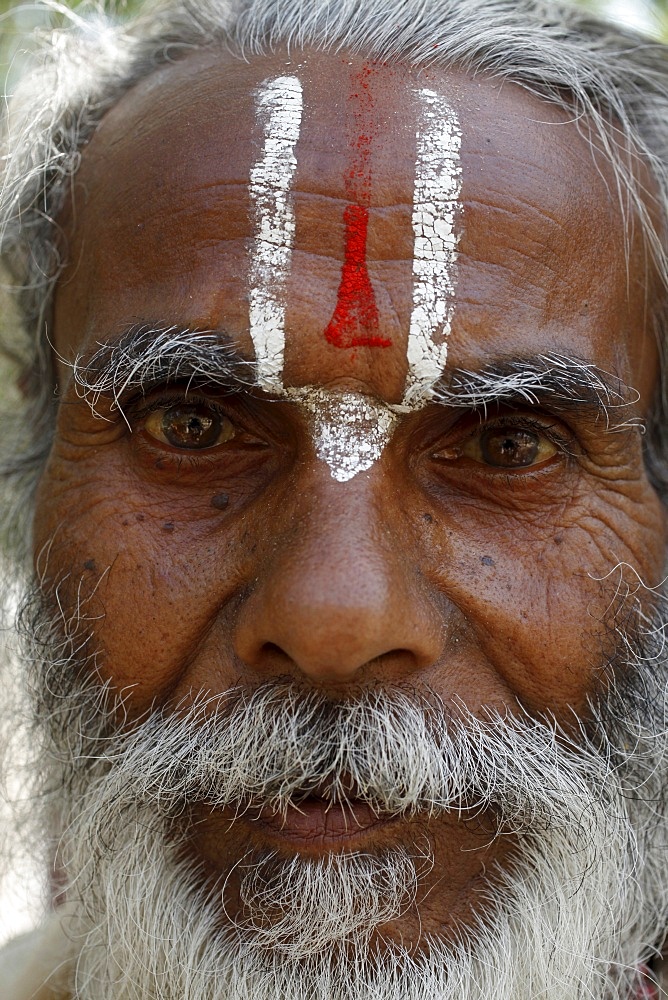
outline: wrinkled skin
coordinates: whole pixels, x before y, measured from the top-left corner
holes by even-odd
[[[665,534],[663,511],[643,466],[640,435],[632,431],[609,433],[604,421],[576,411],[554,417],[549,406],[526,408],[542,442],[560,437],[533,466],[506,469],[492,466],[474,450],[486,420],[465,410],[427,406],[402,418],[382,457],[372,468],[341,484],[316,456],[303,410],[291,403],[199,393],[204,405],[220,406],[237,429],[232,440],[202,451],[173,447],[152,435],[146,407],[175,405],[183,387],[156,388],[123,404],[132,429],[101,399],[98,420],[76,393],[68,366],[60,364],[60,412],[55,441],[38,493],[35,551],[37,564],[51,584],[70,573],[63,595],[99,586],[91,608],[103,671],[120,689],[132,684],[130,711],[240,684],[251,689],[271,677],[294,677],[341,697],[374,683],[400,683],[462,701],[474,712],[492,706],[554,712],[566,725],[600,683],[610,647],[604,615],[620,575],[601,581],[618,562],[627,562],[652,586],[661,580]],[[84,358],[137,322],[219,330],[248,359],[254,358],[248,323],[249,170],[259,148],[251,92],[269,75],[299,73],[307,97],[295,179],[296,243],[287,297],[285,384],[351,389],[396,403],[402,396],[412,292],[412,206],[417,108],[405,96],[416,81],[447,96],[462,121],[463,206],[456,302],[447,367],[476,370],[495,360],[556,352],[579,357],[617,375],[640,394],[622,419],[647,413],[655,383],[658,358],[648,326],[646,260],[636,226],[626,268],[624,227],[610,174],[564,113],[512,87],[451,72],[373,65],[371,79],[379,128],[373,152],[368,262],[387,348],[336,349],[322,337],[336,302],[343,253],[341,217],[351,148],[346,98],[363,63],[357,58],[308,53],[255,58],[246,64],[211,50],[162,69],[129,93],[107,116],[86,150],[64,221],[71,262],[59,283],[55,306],[55,344],[63,359]],[[294,834],[209,814],[196,829],[191,848],[215,876],[253,846],[314,856],[344,847],[370,850],[429,837],[436,861],[421,912],[423,930],[442,929],[469,911],[483,872],[504,856],[508,843],[490,839],[491,820],[401,820],[364,830],[332,833],[314,813],[313,829]],[[418,931],[413,911],[396,928],[408,943]],[[222,493],[230,497],[226,509],[211,503]]]

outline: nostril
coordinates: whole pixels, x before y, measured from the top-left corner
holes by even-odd
[[[277,644],[273,642],[267,642],[262,645],[260,652],[261,659],[265,662],[288,661],[292,662],[288,654]]]
[[[277,559],[270,571],[243,603],[236,624],[234,639],[235,654],[250,670],[302,675],[330,687],[348,683],[362,671],[398,679],[434,663],[440,654],[442,625],[439,607],[424,599],[422,592],[413,586],[414,575],[407,573],[405,565],[397,565],[398,555],[374,552],[368,559],[358,551],[346,561],[346,547],[342,541],[343,556],[336,559],[321,559],[314,540],[309,559],[298,562],[293,558]]]

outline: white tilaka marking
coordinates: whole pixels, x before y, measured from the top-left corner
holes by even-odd
[[[249,276],[249,307],[250,331],[256,352],[258,384],[269,391],[282,392],[285,339],[285,288],[290,269],[295,230],[295,219],[290,197],[290,191],[297,165],[295,147],[299,137],[303,110],[302,85],[296,76],[286,76],[264,81],[256,96],[256,115],[264,130],[264,142],[261,156],[250,170],[250,196],[255,218],[255,236]]]
[[[342,483],[371,468],[382,455],[401,413],[423,406],[444,369],[453,308],[457,241],[455,223],[461,184],[460,148],[461,132],[454,112],[443,98],[429,90],[420,90],[424,119],[417,136],[417,160],[412,221],[414,233],[413,305],[407,349],[408,377],[402,405],[393,406],[360,393],[332,391],[314,386],[285,388],[283,381],[285,342],[285,292],[290,270],[296,223],[290,193],[297,165],[295,149],[300,133],[303,107],[302,86],[295,76],[287,76],[265,81],[256,95],[256,114],[264,135],[263,152],[250,171],[250,196],[254,214],[255,236],[249,276],[250,330],[256,354],[258,386],[296,402],[308,413],[316,455],[327,464],[333,478]]]
[[[413,302],[407,349],[408,373],[403,403],[410,408],[420,407],[428,400],[433,386],[443,373],[447,357],[448,341],[454,310],[455,273],[458,237],[454,232],[462,181],[460,154],[462,133],[455,113],[443,97],[428,89],[422,89],[419,93],[423,108],[422,124],[417,134],[417,157],[412,218],[414,235]]]
[[[299,138],[303,107],[302,86],[295,76],[287,76],[266,81],[256,93],[256,116],[263,129],[264,140],[262,154],[250,171],[250,197],[254,213],[255,235],[249,276],[250,330],[256,354],[257,384],[263,388],[298,403],[308,413],[316,455],[327,464],[334,479],[342,483],[370,468],[380,456],[397,418],[387,405],[357,393],[338,393],[315,387],[285,388],[283,382],[285,339],[285,289],[290,269],[296,222],[289,194],[296,169],[295,147]]]
[[[368,470],[380,457],[390,438],[398,417],[387,404],[359,393],[336,393],[323,389],[308,387],[304,389],[288,389],[287,395],[296,399],[311,416],[313,440],[317,456],[328,465],[333,478],[339,482],[346,482],[361,472]]]

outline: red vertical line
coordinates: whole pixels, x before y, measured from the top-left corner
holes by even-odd
[[[345,229],[344,244],[344,257],[336,305],[331,319],[325,331],[325,339],[332,345],[339,348],[372,347],[389,347],[392,341],[380,335],[378,309],[367,266],[367,241],[372,172],[371,167],[371,155],[375,133],[373,97],[369,85],[370,67],[366,66],[352,79],[357,88],[349,98],[357,106],[353,112],[354,129],[350,144],[352,153],[351,164],[344,177],[344,187],[349,203],[342,214]]]

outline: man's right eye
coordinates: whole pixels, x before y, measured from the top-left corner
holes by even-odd
[[[153,409],[144,420],[143,428],[150,436],[163,443],[179,449],[202,450],[216,447],[232,439],[236,433],[236,428],[228,417],[209,405],[197,402],[189,403],[180,402],[172,406]]]

